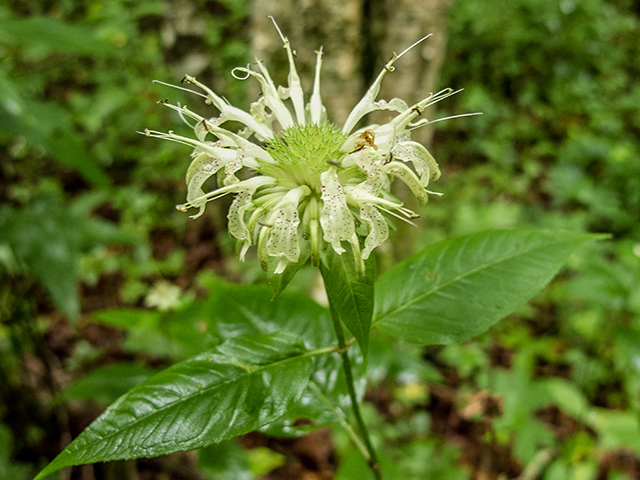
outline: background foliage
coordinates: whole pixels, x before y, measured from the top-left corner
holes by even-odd
[[[368,421],[387,454],[387,470],[405,478],[491,478],[598,479],[640,478],[640,228],[640,85],[639,9],[635,1],[467,0],[454,3],[450,11],[449,46],[440,85],[466,89],[441,107],[438,116],[480,110],[484,116],[439,123],[432,150],[443,168],[443,178],[434,186],[445,194],[425,207],[418,248],[446,237],[497,227],[537,226],[612,233],[612,241],[595,243],[574,256],[571,268],[531,303],[481,336],[462,345],[419,348],[374,335],[369,343]],[[230,68],[247,63],[250,7],[248,1],[136,2],[120,1],[7,2],[0,7],[0,202],[0,477],[30,478],[109,403],[157,369],[216,345],[216,337],[199,334],[222,290],[210,271],[232,282],[265,283],[254,261],[240,265],[224,228],[224,204],[193,223],[172,208],[184,198],[185,148],[135,134],[146,127],[162,130],[183,128],[169,110],[155,104],[160,99],[194,103],[179,92],[150,82],[153,78],[176,84],[185,73],[194,74],[240,106],[246,107],[245,84],[231,79]],[[291,465],[295,450],[271,436],[259,436],[202,449],[196,457],[178,457],[168,462],[96,466],[105,478],[132,478],[131,469],[186,478],[253,478]],[[340,429],[334,430],[338,461],[329,453],[310,470],[331,470],[339,463],[337,478],[352,478],[365,468]],[[310,270],[303,270],[297,286],[312,291],[315,279]],[[395,255],[391,247],[377,262],[382,271]],[[92,478],[79,468],[73,478]]]

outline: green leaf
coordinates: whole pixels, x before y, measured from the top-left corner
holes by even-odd
[[[78,171],[87,180],[97,186],[107,188],[112,184],[95,156],[89,151],[74,131],[75,127],[68,111],[52,102],[41,102],[21,98],[17,89],[7,75],[0,71],[0,91],[8,89],[7,97],[0,104],[0,133],[6,132],[13,136],[24,137],[29,143],[41,146],[58,161]]]
[[[201,449],[198,454],[199,465],[209,477],[217,480],[255,480],[255,476],[249,467],[247,453],[234,439],[216,444],[210,445]]]
[[[138,385],[149,378],[154,372],[150,369],[144,366],[133,363],[120,363],[99,368],[84,376],[68,388],[63,391],[60,396],[62,399],[79,398],[88,399],[101,404],[108,404],[113,402],[119,397],[124,394],[130,389]]]
[[[274,273],[280,261],[279,258],[273,257],[269,257],[268,269],[266,273],[268,283],[269,283],[273,290],[273,299],[277,298],[291,281],[299,270],[306,264],[311,255],[311,244],[307,241],[303,241],[301,244],[301,250],[299,260],[294,263],[289,263],[282,274],[276,274]]]
[[[224,343],[211,352],[207,352],[168,368],[131,390],[112,405],[38,475],[36,480],[67,466],[103,461],[154,456],[195,449],[249,432],[281,417],[300,396],[306,387],[311,371],[312,361],[298,336],[287,332],[279,332],[274,334],[243,336]]]
[[[598,433],[599,447],[604,450],[625,449],[630,450],[637,454],[640,454],[640,421],[638,418],[637,413],[630,410],[626,411],[613,411],[602,408],[593,408],[588,417],[587,421],[592,428]]]
[[[319,305],[309,297],[299,292],[284,292],[272,301],[272,290],[263,286],[230,284],[217,279],[209,284],[210,296],[200,315],[206,321],[207,327],[204,333],[223,340],[247,334],[268,333],[280,330],[290,331],[300,336],[308,348],[312,349],[325,347],[337,343],[328,309]],[[301,399],[290,412],[274,423],[262,429],[271,435],[289,436],[302,434],[307,429],[293,426],[298,418],[312,419],[318,426],[337,423],[334,413],[320,400],[315,392],[307,389]],[[342,368],[342,361],[339,354],[333,353],[314,358],[312,380],[329,400],[349,413],[350,402]],[[352,347],[349,353],[351,357],[355,376],[359,379],[358,392],[364,395],[364,361],[358,348]]]
[[[336,409],[341,409],[343,417],[348,418],[352,409],[351,403],[343,369],[341,356],[337,353],[315,357],[313,372],[311,378],[313,385],[308,386],[300,400],[296,404],[284,417],[262,428],[261,432],[271,436],[286,437],[296,437],[325,426],[336,426],[340,424],[340,419],[336,414]],[[348,351],[352,365],[352,372],[355,379],[356,394],[360,402],[364,397],[366,386],[366,379],[365,375],[367,365],[358,347],[354,345]],[[313,420],[313,425],[297,422],[301,419]]]
[[[328,310],[304,294],[297,292],[284,292],[273,301],[271,289],[263,286],[230,284],[216,279],[207,285],[210,291],[210,297],[198,314],[207,324],[206,330],[200,333],[201,337],[207,334],[222,340],[248,334],[269,333],[280,330],[290,331],[300,336],[309,349],[321,348],[337,343]],[[334,413],[320,400],[315,392],[307,389],[301,399],[289,413],[263,430],[272,435],[289,436],[304,433],[305,428],[294,427],[295,421],[300,418],[312,419],[317,425],[327,425],[337,423]],[[351,407],[342,367],[342,360],[338,353],[314,357],[312,379],[327,399],[348,413]],[[360,396],[364,395],[364,376],[365,364],[358,348],[354,346],[349,352],[357,381],[357,389]],[[187,322],[183,317],[182,321],[183,329]]]
[[[20,18],[4,19],[2,26],[2,33],[0,40],[9,43],[18,43],[38,47],[43,53],[58,52],[105,57],[112,56],[117,53],[117,49],[105,41],[97,37],[95,30],[80,25],[66,24],[57,19],[50,17],[33,17],[29,18]]]
[[[94,312],[91,315],[94,321],[105,324],[124,329],[141,328],[158,328],[162,316],[161,312],[130,308],[115,308],[113,309],[107,309]]]
[[[56,306],[71,320],[77,320],[80,310],[76,281],[76,266],[81,252],[82,240],[79,227],[80,219],[71,215],[64,205],[51,198],[39,198],[26,208],[20,210],[7,207],[0,211],[0,242],[7,242],[15,255],[28,272],[36,276],[49,292]]]
[[[559,378],[548,378],[540,381],[541,384],[550,400],[560,408],[564,412],[579,420],[585,420],[591,410],[591,408],[587,399],[576,384],[565,379]]]
[[[34,198],[30,204],[20,209],[5,206],[0,209],[0,244],[7,243],[24,272],[34,275],[49,292],[56,306],[72,321],[78,320],[80,307],[77,292],[77,265],[83,252],[97,245],[109,242],[131,242],[133,238],[122,233],[114,226],[107,222],[89,218],[74,211],[55,197],[42,196]]]
[[[482,332],[532,298],[553,278],[572,252],[582,244],[599,236],[576,232],[517,229],[482,232],[448,240],[429,246],[421,252],[391,268],[380,277],[376,289],[374,324],[383,331],[407,342],[425,345],[463,342]]]
[[[13,460],[14,450],[14,441],[10,429],[0,422],[0,478],[19,480],[30,478],[31,469],[29,464],[17,463]]]
[[[342,322],[355,337],[366,358],[373,311],[375,268],[375,257],[371,255],[365,263],[365,274],[362,278],[357,276],[353,253],[349,249],[340,256],[330,248],[320,263],[320,268],[329,301]]]
[[[302,337],[308,348],[322,348],[336,342],[329,311],[305,295],[297,292],[285,292],[272,301],[272,292],[268,287],[247,285],[235,285],[216,280],[210,284],[210,294],[205,317],[208,323],[206,332],[224,340],[246,334],[270,333],[281,330],[292,332]]]

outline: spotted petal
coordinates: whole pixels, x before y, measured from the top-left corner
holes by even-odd
[[[400,141],[392,150],[392,154],[394,158],[407,162],[412,162],[414,167],[420,178],[420,183],[426,188],[431,180],[437,180],[440,176],[441,172],[437,163],[429,151],[422,145],[414,141]]]
[[[320,221],[324,234],[324,240],[331,244],[336,253],[341,254],[345,251],[341,244],[342,241],[348,241],[355,234],[355,226],[353,215],[347,205],[346,197],[344,193],[337,174],[335,168],[331,168],[321,174],[323,208],[320,217]]]
[[[216,156],[209,155],[210,149],[206,152],[199,153],[191,164],[187,173],[187,201],[191,206],[200,208],[196,216],[203,215],[206,201],[202,185],[223,166],[236,159],[236,152],[220,148],[215,149]]]
[[[374,205],[368,204],[363,204],[360,209],[360,216],[369,225],[369,232],[365,240],[365,245],[362,253],[362,257],[365,261],[374,249],[381,245],[387,240],[389,233],[389,228],[387,222],[382,214],[377,209]]]
[[[421,206],[427,203],[428,199],[427,193],[414,172],[403,163],[392,161],[384,166],[383,168],[385,172],[398,178],[404,182],[411,190],[418,200],[418,201]]]
[[[237,184],[238,191],[236,196],[229,209],[228,216],[228,230],[231,235],[240,240],[251,240],[251,235],[244,220],[245,214],[250,207],[254,207],[252,201],[252,197],[256,190],[261,186],[273,183],[274,179],[264,176],[259,177],[254,177],[243,181]]]
[[[269,225],[262,228],[269,228],[269,233],[266,245],[266,253],[268,256],[279,257],[280,261],[274,273],[278,274],[283,272],[288,262],[294,262],[298,261],[300,253],[300,249],[298,233],[298,226],[300,222],[297,208],[300,199],[304,192],[303,187],[299,187],[290,191],[285,195],[268,220]]]

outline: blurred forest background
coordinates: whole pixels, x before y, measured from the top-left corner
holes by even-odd
[[[185,198],[184,174],[189,163],[189,148],[136,134],[143,129],[188,131],[173,112],[155,103],[168,97],[214,116],[218,113],[183,92],[150,82],[154,79],[176,84],[187,73],[198,77],[236,105],[246,109],[259,93],[255,85],[233,79],[229,70],[252,61],[252,51],[276,69],[275,80],[286,83],[285,54],[267,15],[274,15],[297,51],[309,87],[313,51],[324,45],[323,87],[332,121],[340,122],[390,56],[431,31],[435,35],[396,64],[397,70],[386,78],[381,98],[401,97],[410,102],[448,86],[465,90],[437,107],[435,117],[482,111],[484,116],[444,121],[423,133],[444,173],[433,188],[445,194],[422,209],[421,229],[401,229],[379,255],[379,269],[434,241],[483,229],[522,226],[608,232],[613,238],[588,246],[573,257],[571,265],[537,298],[489,331],[467,344],[418,348],[375,334],[371,341],[366,415],[387,464],[402,479],[624,480],[640,478],[640,34],[640,3],[636,0],[478,0],[282,2],[238,0],[6,0],[0,8],[0,479],[28,480],[119,395],[155,371],[216,342],[199,331],[201,315],[221,315],[216,276],[232,282],[265,283],[257,262],[240,263],[227,232],[224,200],[210,205],[205,215],[194,222],[173,208]],[[277,438],[257,433],[197,452],[77,468],[55,478],[88,479],[361,479],[366,469],[343,433],[321,429],[303,438]],[[312,292],[316,278],[311,270],[301,272],[294,287]]]

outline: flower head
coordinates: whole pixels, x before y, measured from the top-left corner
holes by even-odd
[[[243,80],[252,77],[260,83],[262,95],[247,112],[231,105],[193,77],[187,76],[182,81],[199,87],[204,93],[196,92],[220,111],[217,117],[205,118],[183,106],[164,103],[177,111],[194,130],[195,138],[146,130],[145,135],[172,140],[192,147],[192,162],[186,174],[187,202],[177,207],[181,211],[196,208],[195,218],[203,214],[206,203],[228,194],[236,195],[228,211],[228,231],[243,244],[239,255],[243,259],[250,246],[257,245],[261,266],[266,270],[275,263],[274,274],[282,273],[290,265],[305,262],[309,256],[316,265],[323,249],[330,248],[340,255],[349,247],[353,252],[358,273],[364,273],[364,260],[389,237],[388,214],[407,220],[416,216],[390,193],[390,182],[395,178],[405,183],[422,205],[428,200],[428,184],[440,176],[438,165],[426,148],[410,139],[411,131],[428,123],[427,119],[415,121],[430,105],[456,93],[451,88],[431,95],[412,106],[397,98],[387,101],[377,99],[383,77],[394,70],[393,65],[407,50],[391,58],[364,96],[351,112],[341,129],[330,123],[321,99],[320,78],[323,51],[318,50],[313,90],[306,104],[290,43],[279,30],[289,61],[288,88],[276,87],[263,63],[257,60],[257,71],[248,67],[233,69],[233,77]],[[376,110],[386,110],[398,113],[389,123],[356,128],[364,116]],[[203,191],[203,184],[216,173],[221,187],[207,192]],[[225,124],[232,121],[245,127],[237,133],[225,128]]]

